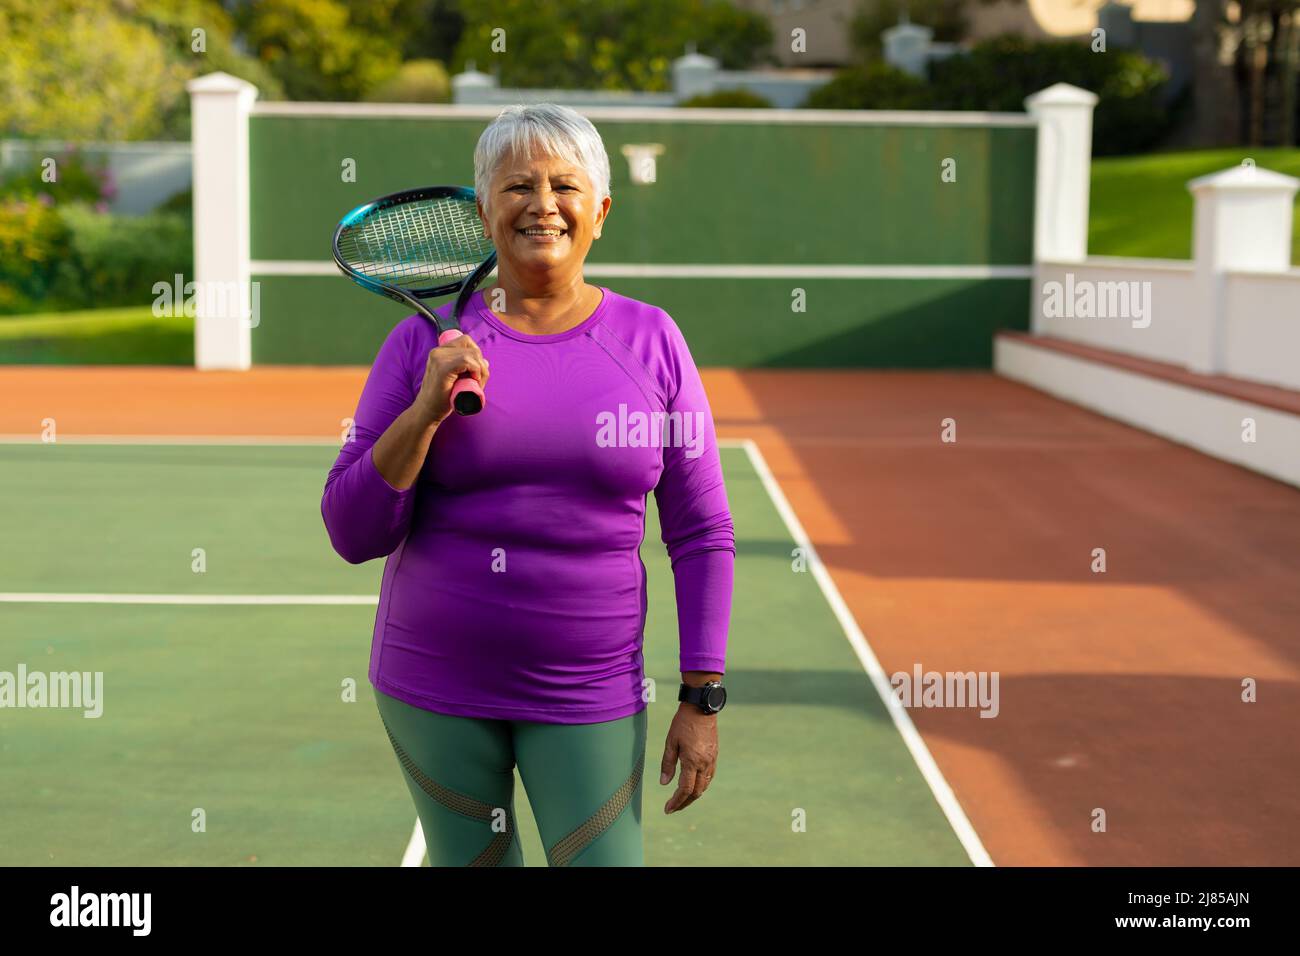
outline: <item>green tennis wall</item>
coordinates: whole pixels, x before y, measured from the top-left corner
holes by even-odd
[[[679,322],[700,365],[814,367],[991,367],[993,331],[1028,326],[1032,252],[1036,127],[1015,116],[986,124],[750,122],[595,118],[611,159],[613,205],[602,237],[591,249],[588,281],[661,306]],[[259,364],[368,364],[403,307],[360,290],[338,274],[285,275],[307,263],[328,264],[331,231],[344,212],[375,196],[426,183],[473,183],[472,152],[488,118],[258,114],[249,119],[250,259],[261,294],[259,324],[252,330],[252,359]],[[621,146],[662,143],[654,184],[631,183]],[[628,276],[644,266],[757,266],[748,277]],[[799,274],[800,267],[877,267],[866,277],[828,278]],[[355,162],[356,182],[342,181],[343,161]],[[952,160],[956,181],[943,181],[944,160]],[[766,266],[790,267],[777,276],[763,274]],[[791,310],[799,289],[807,311]]]

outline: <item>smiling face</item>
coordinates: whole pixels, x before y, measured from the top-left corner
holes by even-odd
[[[479,202],[479,212],[485,231],[497,249],[500,274],[566,279],[581,274],[582,265],[594,239],[598,238],[611,202],[610,196],[599,200],[585,169],[553,155],[535,154],[531,159],[508,154],[495,170],[488,191],[488,210]]]

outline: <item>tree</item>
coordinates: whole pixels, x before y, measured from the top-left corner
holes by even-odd
[[[621,89],[664,91],[671,89],[671,64],[693,42],[701,53],[717,57],[725,68],[750,67],[773,42],[767,19],[718,0],[662,0],[653,4],[633,0],[461,0],[465,29],[452,61],[458,70],[472,60],[481,71],[498,71],[502,85],[526,87]]]
[[[1008,34],[982,41],[964,53],[930,63],[929,73],[935,109],[1020,112],[1027,96],[1060,81],[1095,92],[1100,97],[1093,119],[1093,155],[1106,155],[1142,152],[1158,144],[1169,133],[1172,116],[1162,104],[1168,74],[1163,67],[1134,50],[1109,49],[1105,54],[1093,53],[1088,44],[1074,40],[1031,40]]]
[[[283,85],[288,96],[297,100],[355,100],[396,74],[401,62],[400,44],[386,18],[392,15],[395,0],[377,0],[371,5],[330,0],[263,0],[240,7],[235,16],[247,47]]]
[[[1241,138],[1232,140],[1254,145],[1273,144],[1291,145],[1295,144],[1296,63],[1300,6],[1299,0],[1241,0],[1239,7],[1239,23],[1234,31],[1237,41],[1235,69],[1229,77],[1236,80],[1235,111],[1228,111],[1223,119],[1237,128],[1229,130]],[[1246,123],[1233,122],[1243,115]]]
[[[187,79],[218,71],[238,77],[256,86],[260,100],[284,99],[285,92],[281,83],[261,61],[241,51],[234,19],[216,0],[154,0],[136,6],[136,17],[151,29],[181,66]],[[172,138],[187,139],[190,135],[189,98],[182,93],[162,117],[163,132]]]
[[[148,26],[132,18],[130,5],[101,0],[5,0],[0,14],[0,131],[3,135],[91,140],[119,140],[147,138],[163,131],[164,115],[184,94],[185,69]]]
[[[1191,80],[1194,107],[1190,139],[1191,145],[1204,146],[1228,145],[1237,142],[1238,113],[1235,98],[1235,82],[1231,69],[1220,54],[1228,24],[1225,11],[1227,0],[1197,0],[1191,21],[1193,75]]]
[[[366,100],[376,102],[444,103],[450,102],[450,81],[443,64],[435,60],[415,59],[403,63],[398,73],[391,79],[372,89],[366,96]]]
[[[394,7],[392,24],[395,28],[400,25],[403,58],[407,61],[425,59],[447,63],[451,61],[464,29],[465,22],[460,10],[460,0],[398,0]],[[368,0],[352,0],[364,6]]]

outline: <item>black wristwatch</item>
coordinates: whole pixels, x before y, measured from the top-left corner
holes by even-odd
[[[703,685],[694,687],[683,682],[680,687],[678,701],[695,704],[706,714],[715,714],[722,710],[725,705],[727,697],[727,692],[720,681],[711,681]]]

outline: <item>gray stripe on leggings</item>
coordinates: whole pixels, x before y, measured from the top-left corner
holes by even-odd
[[[494,809],[491,805],[448,788],[434,780],[422,771],[400,745],[381,717],[391,743],[403,768],[426,794],[451,811],[479,822],[492,823]],[[468,865],[473,866],[498,866],[504,858],[512,839],[514,824],[511,814],[507,810],[505,831],[497,832],[487,847]]]
[[[551,866],[569,866],[574,858],[611,826],[628,805],[642,777],[644,759],[638,759],[629,778],[592,816],[556,843],[548,852],[548,859]]]

